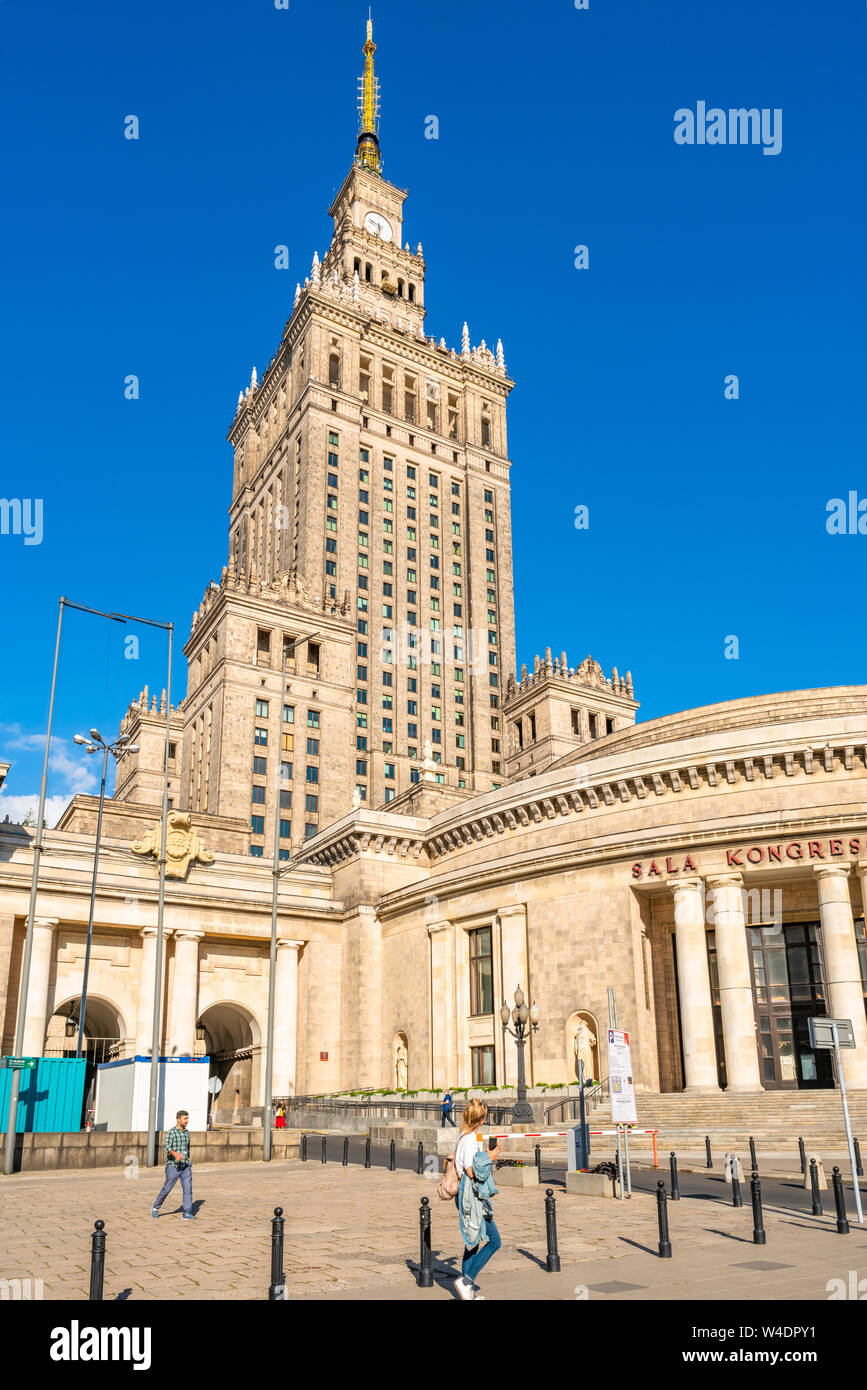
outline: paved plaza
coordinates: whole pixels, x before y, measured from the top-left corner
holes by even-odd
[[[265,1300],[270,1278],[270,1218],[276,1205],[283,1206],[286,1220],[285,1270],[291,1299],[453,1300],[449,1274],[456,1272],[461,1248],[454,1207],[436,1199],[436,1181],[409,1172],[295,1161],[267,1165],[251,1163],[201,1165],[193,1171],[198,1221],[181,1220],[179,1185],[155,1221],[149,1211],[162,1179],[161,1170],[143,1170],[131,1178],[121,1169],[26,1175],[0,1179],[3,1225],[1,1278],[42,1279],[44,1299],[84,1300],[88,1293],[90,1236],[95,1218],[105,1220],[107,1245],[104,1293],[107,1300],[202,1299]],[[766,1246],[753,1245],[749,1188],[745,1184],[745,1207],[736,1211],[709,1190],[668,1205],[673,1259],[658,1259],[656,1200],[643,1192],[624,1202],[556,1194],[561,1274],[545,1271],[544,1188],[502,1190],[495,1203],[503,1247],[483,1276],[486,1298],[516,1300],[631,1299],[765,1299],[828,1300],[828,1281],[867,1276],[867,1232],[852,1219],[851,1235],[837,1235],[833,1216],[810,1218],[801,1193],[794,1193],[789,1207],[771,1201],[765,1206]],[[431,1200],[435,1288],[421,1291],[415,1285],[413,1262],[418,1258],[418,1210],[423,1194]]]

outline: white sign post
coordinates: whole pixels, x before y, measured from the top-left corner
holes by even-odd
[[[629,1033],[615,1028],[608,1028],[608,1070],[612,1120],[617,1128],[618,1138],[618,1157],[620,1150],[621,1125],[635,1123],[637,1117],[634,1093]],[[631,1193],[631,1181],[628,1171],[628,1150],[627,1146],[626,1179],[628,1189]],[[624,1195],[624,1185],[621,1179],[621,1199]],[[624,1139],[628,1145],[627,1134],[623,1133]]]
[[[222,1082],[218,1076],[211,1076],[207,1083],[207,1089],[210,1094],[211,1099],[209,1103],[208,1114],[208,1129],[210,1130],[212,1126],[212,1117],[213,1107],[216,1097],[222,1089]]]
[[[863,1224],[863,1216],[846,1090],[840,1053],[840,1047],[855,1048],[855,1043],[851,1020],[823,1018],[809,1018],[808,1023],[809,1034],[811,1045],[815,1048],[832,1048],[834,1053],[837,1076],[842,1102],[849,1157],[854,1189],[855,1202],[859,1223]]]

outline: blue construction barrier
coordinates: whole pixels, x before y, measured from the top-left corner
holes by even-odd
[[[80,1131],[81,1123],[86,1063],[86,1058],[38,1058],[36,1068],[21,1071],[16,1129],[17,1133],[31,1133]],[[12,1069],[1,1067],[0,1075],[0,1132],[5,1132],[12,1073]]]

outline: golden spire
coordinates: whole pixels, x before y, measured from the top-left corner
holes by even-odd
[[[359,80],[358,108],[359,114],[359,132],[356,157],[361,166],[377,173],[381,172],[381,159],[378,140],[380,105],[379,84],[374,71],[374,55],[376,48],[372,35],[372,19],[369,12],[366,41],[363,47],[364,61],[364,74]]]

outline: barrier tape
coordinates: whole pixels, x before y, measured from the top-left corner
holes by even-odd
[[[566,1137],[570,1130],[561,1131],[546,1131],[521,1133],[517,1132],[502,1132],[493,1134],[485,1137],[500,1139],[533,1139],[545,1137]],[[631,1126],[624,1126],[622,1130],[627,1136],[636,1135],[652,1136],[653,1158],[653,1167],[658,1168],[657,1138],[659,1131],[655,1129],[638,1129]],[[616,1129],[589,1129],[588,1133],[591,1137],[610,1136],[616,1136],[620,1130]]]

